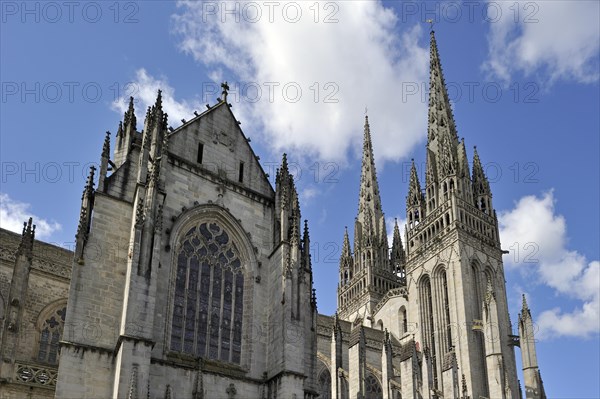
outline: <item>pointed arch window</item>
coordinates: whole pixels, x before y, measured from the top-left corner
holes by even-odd
[[[400,337],[407,333],[408,329],[407,314],[405,306],[402,306],[399,310],[399,317]]]
[[[342,377],[339,379],[340,383],[340,398],[343,399],[349,399],[349,385],[347,380],[343,377]]]
[[[217,222],[204,222],[189,229],[181,239],[176,254],[176,270],[174,300],[171,324],[170,349],[177,352],[240,364],[241,359],[241,346],[243,310],[244,280],[243,269],[237,248],[231,241],[227,232]]]
[[[318,379],[319,395],[319,399],[331,399],[331,375],[328,369],[325,367],[319,375]]]
[[[378,381],[373,375],[369,374],[365,379],[365,399],[383,399],[383,395],[381,386]]]
[[[37,358],[39,362],[50,364],[58,364],[58,351],[60,339],[63,333],[66,311],[66,304],[63,304],[55,309],[44,321],[41,326],[40,333],[40,337]]]

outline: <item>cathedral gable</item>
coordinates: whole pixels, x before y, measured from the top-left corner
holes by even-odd
[[[223,102],[219,103],[190,121],[186,122],[169,136],[169,153],[176,158],[180,158],[226,180],[267,197],[272,197],[274,193],[267,176],[259,162],[258,158],[249,144],[250,139],[245,136],[229,106]]]

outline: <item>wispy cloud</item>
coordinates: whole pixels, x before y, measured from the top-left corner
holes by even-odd
[[[537,278],[539,282],[553,289],[558,295],[564,295],[579,301],[582,305],[569,311],[558,307],[546,310],[537,317],[537,323],[540,329],[540,339],[556,336],[568,336],[587,337],[600,332],[600,262],[596,260],[589,261],[581,254],[568,248],[567,226],[564,217],[556,213],[554,193],[550,191],[540,197],[528,196],[521,198],[513,209],[499,213],[500,234],[503,247],[510,247],[511,255],[505,258],[508,267],[523,270]]]
[[[294,8],[301,7],[299,21],[289,22],[294,10],[287,9],[287,17],[282,14],[287,3],[283,2],[271,15],[262,3],[252,3],[260,8],[261,18],[254,9],[238,8],[238,15],[227,14],[225,9],[236,11],[235,3],[220,2],[208,7],[205,2],[183,1],[178,3],[181,11],[173,17],[175,34],[179,36],[181,49],[209,68],[211,77],[218,80],[227,77],[237,93],[230,95],[230,102],[239,101],[235,112],[247,127],[264,132],[265,141],[275,153],[287,151],[331,161],[344,161],[350,148],[358,148],[361,142],[364,108],[368,106],[374,143],[379,160],[397,160],[406,155],[424,136],[423,125],[426,121],[426,102],[422,100],[422,83],[427,81],[428,48],[419,44],[423,32],[418,25],[398,35],[397,15],[379,1],[312,3],[294,2]],[[406,95],[416,88],[420,94]],[[321,11],[317,16],[315,6]]]
[[[563,0],[536,2],[521,0],[508,2],[494,2],[494,9],[498,9],[498,20],[490,24],[490,31],[488,36],[489,50],[488,58],[483,67],[493,75],[508,83],[514,73],[519,72],[529,76],[533,75],[541,80],[551,83],[559,79],[572,80],[584,83],[597,82],[599,78],[599,68],[598,57],[600,49],[600,1],[571,1]]]
[[[18,233],[22,233],[23,225],[31,216],[33,218],[33,222],[36,226],[36,238],[41,239],[49,239],[53,233],[61,230],[62,226],[57,222],[48,220],[35,215],[29,210],[32,205],[10,198],[8,194],[0,193],[0,227]]]
[[[138,118],[138,125],[142,123],[147,107],[155,104],[158,90],[162,90],[162,98],[163,108],[168,115],[168,121],[171,126],[178,127],[182,118],[188,120],[194,117],[193,111],[201,109],[201,104],[200,99],[196,99],[188,100],[175,98],[175,90],[169,83],[167,77],[156,77],[151,75],[143,68],[136,70],[135,78],[132,79],[132,83],[136,89],[135,102],[136,114]],[[125,112],[128,106],[129,98],[117,98],[111,105],[112,109],[121,113]],[[143,128],[139,125],[138,130]]]

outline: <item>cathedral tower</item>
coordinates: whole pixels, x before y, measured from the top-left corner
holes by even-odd
[[[464,140],[459,139],[444,79],[434,32],[432,30],[430,54],[430,85],[428,119],[428,136],[426,150],[425,193],[422,193],[416,169],[412,167],[406,206],[407,215],[406,242],[406,274],[410,305],[408,319],[420,326],[416,333],[416,338],[427,355],[429,366],[426,378],[432,392],[447,396],[445,390],[463,385],[472,397],[518,398],[518,385],[514,354],[510,339],[511,330],[506,297],[504,275],[496,214],[492,206],[492,194],[478,155],[475,151],[471,178]],[[455,362],[459,373],[447,372]],[[457,379],[459,374],[464,375],[464,382]]]
[[[362,163],[359,194],[358,213],[355,220],[354,237],[354,252],[352,256],[347,230],[345,234],[340,263],[340,284],[338,288],[338,311],[340,319],[371,327],[375,324],[373,317],[373,308],[389,290],[400,286],[400,279],[396,274],[396,268],[403,268],[403,261],[400,242],[396,242],[396,254],[393,265],[390,261],[387,235],[384,215],[382,210],[381,201],[375,167],[369,121],[367,115],[365,119]]]

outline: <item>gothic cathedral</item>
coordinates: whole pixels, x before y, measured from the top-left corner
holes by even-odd
[[[369,122],[366,116],[358,208],[352,241],[345,230],[340,261],[337,312],[332,316],[318,314],[311,261],[308,223],[302,220],[298,194],[284,154],[273,188],[227,102],[227,84],[217,103],[175,129],[169,127],[159,91],[155,104],[147,110],[141,132],[138,128],[133,98],[117,131],[114,152],[107,132],[98,170],[92,167],[82,197],[74,252],[35,240],[35,227],[29,219],[20,236],[0,228],[0,398],[43,397],[70,398],[228,398],[293,399],[521,398],[544,399],[545,395],[537,363],[531,314],[524,299],[515,335],[509,316],[497,218],[492,203],[492,193],[476,149],[470,168],[464,140],[459,142],[434,35],[431,31],[430,85],[425,180],[423,189],[413,162],[406,205],[405,237],[396,223],[390,250],[377,179]],[[517,375],[514,347],[520,345],[524,378],[524,397]]]

